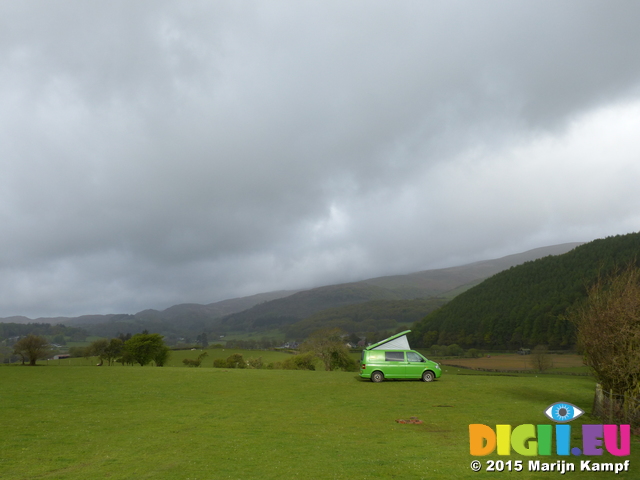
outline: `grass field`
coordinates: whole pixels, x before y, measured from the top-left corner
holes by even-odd
[[[510,478],[508,473],[471,472],[467,427],[471,423],[497,424],[550,423],[542,411],[553,402],[568,401],[589,412],[593,396],[594,382],[590,377],[468,375],[457,375],[451,367],[438,382],[400,381],[375,384],[360,380],[355,373],[313,371],[245,370],[204,368],[108,367],[82,366],[62,368],[9,366],[0,368],[0,427],[0,479],[292,479],[431,479],[499,477]],[[626,479],[640,478],[640,445],[636,436],[632,438],[631,472],[615,476]],[[579,424],[600,422],[586,414],[572,423],[575,441],[580,441]],[[613,474],[573,472],[573,478],[606,478]],[[548,478],[558,473],[532,473],[520,472],[516,478]],[[397,424],[395,420],[416,416],[424,422],[420,425]],[[528,460],[516,454],[502,460]],[[579,464],[578,457],[563,458]]]
[[[204,351],[208,354],[202,361],[201,368],[212,367],[214,359],[219,358],[227,358],[234,353],[238,353],[242,354],[244,359],[255,358],[261,357],[264,363],[276,362],[285,360],[291,357],[291,354],[280,351],[268,350],[248,350],[220,348],[211,348],[206,350],[172,350],[166,367],[185,367],[183,363],[184,358],[195,359]],[[97,357],[84,358],[78,357],[58,360],[38,361],[38,365],[61,366],[95,366],[98,361]],[[110,368],[123,367],[119,364],[115,364]]]

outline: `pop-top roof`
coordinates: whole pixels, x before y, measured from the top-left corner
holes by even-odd
[[[366,348],[366,350],[411,350],[406,335],[411,332],[411,330],[407,330],[394,335],[386,339],[372,345]]]

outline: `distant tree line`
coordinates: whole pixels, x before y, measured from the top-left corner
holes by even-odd
[[[270,338],[263,338],[259,340],[228,340],[224,343],[226,348],[230,348],[250,350],[261,349],[267,349],[274,348],[280,346],[281,342]]]
[[[63,343],[67,337],[70,341],[84,341],[89,334],[84,328],[66,326],[62,324],[52,325],[48,323],[29,323],[25,324],[13,323],[0,323],[0,343],[11,346],[20,337],[29,335],[46,336],[56,337]]]
[[[122,334],[118,337],[109,339],[100,339],[93,342],[88,347],[70,347],[69,352],[72,356],[89,358],[97,356],[100,367],[106,361],[108,366],[119,362],[123,365],[133,365],[137,363],[142,366],[147,365],[153,361],[156,366],[164,366],[170,357],[170,348],[164,344],[163,335],[145,332],[138,334]]]
[[[288,339],[305,339],[316,330],[326,328],[338,328],[347,333],[353,333],[366,337],[366,333],[396,330],[400,324],[406,324],[415,322],[423,318],[427,314],[439,308],[447,302],[444,298],[425,298],[407,300],[376,300],[323,310],[293,324],[283,328]]]
[[[358,371],[358,365],[351,357],[345,342],[346,334],[338,328],[332,329],[322,329],[312,333],[306,341],[300,345],[299,353],[283,361],[264,364],[261,357],[244,360],[242,354],[234,353],[225,359],[219,358],[214,360],[213,366],[217,368],[255,368],[298,370],[315,370],[318,363],[327,371],[337,370],[350,371]]]

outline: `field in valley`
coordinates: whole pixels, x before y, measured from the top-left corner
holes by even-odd
[[[486,354],[478,358],[448,358],[440,360],[441,363],[448,365],[455,365],[475,369],[516,370],[533,370],[531,363],[532,355],[504,354]],[[549,372],[582,373],[588,373],[588,368],[584,365],[582,356],[573,354],[549,354],[553,366]]]
[[[475,374],[449,367],[438,382],[389,381],[378,384],[360,380],[355,373],[312,371],[254,370],[176,367],[66,366],[31,367],[11,366],[0,367],[0,420],[3,434],[0,438],[0,478],[17,479],[230,479],[475,479],[498,475],[507,479],[509,474],[473,473],[470,468],[468,427],[470,423],[499,424],[552,423],[542,413],[552,402],[571,401],[588,413],[571,423],[574,429],[573,442],[580,442],[580,424],[601,422],[589,416],[595,383],[591,377],[551,375],[504,376]],[[640,444],[637,436],[632,436],[631,471],[615,477],[627,479],[640,478]],[[556,478],[556,473],[532,473],[520,472],[516,478]],[[573,478],[611,478],[611,473],[575,473]],[[423,424],[398,424],[396,420],[417,417]],[[480,457],[507,460],[528,460],[515,453],[509,457]],[[607,454],[597,460],[617,461]],[[553,462],[561,457],[535,457]],[[579,457],[561,458],[579,464]],[[257,353],[245,352],[245,359]]]

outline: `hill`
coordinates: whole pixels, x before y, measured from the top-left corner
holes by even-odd
[[[638,262],[640,251],[640,233],[598,239],[580,246],[565,254],[547,257],[516,266],[495,275],[458,296],[442,308],[428,315],[412,327],[411,345],[421,346],[458,344],[464,347],[476,347],[490,349],[529,347],[539,344],[549,345],[551,349],[572,347],[575,343],[573,327],[562,317],[568,308],[586,297],[587,288],[601,275],[605,275],[632,262]]]
[[[150,331],[158,332],[169,336],[196,335],[209,328],[214,320],[229,314],[248,309],[255,305],[296,293],[295,289],[292,291],[275,291],[238,298],[225,300],[205,305],[197,304],[183,304],[175,305],[164,310],[147,309],[135,314],[106,314],[84,315],[76,317],[41,317],[34,320],[23,316],[0,318],[0,324],[34,324],[66,325],[84,328],[93,335],[102,336],[114,336],[120,332],[140,332],[146,329]]]
[[[145,329],[171,336],[194,336],[204,331],[220,333],[233,332],[259,332],[276,328],[284,329],[296,339],[314,325],[320,328],[325,321],[335,325],[337,317],[346,330],[352,330],[357,323],[361,323],[359,328],[369,328],[361,319],[371,320],[370,325],[390,324],[387,313],[392,310],[408,309],[413,312],[408,321],[413,321],[421,318],[443,302],[431,302],[420,307],[421,311],[416,310],[416,303],[400,306],[397,302],[442,296],[451,298],[461,291],[504,269],[536,258],[563,253],[575,248],[580,243],[569,243],[531,250],[518,254],[456,267],[421,271],[405,275],[384,276],[351,283],[325,286],[302,291],[279,291],[226,300],[205,305],[191,303],[175,305],[162,311],[149,309],[133,314],[84,315],[79,317],[64,317],[29,319],[25,317],[14,317],[0,320],[21,323],[34,322],[83,326],[94,335],[113,336],[120,332],[139,332]],[[329,309],[338,309],[368,302],[392,302],[387,304],[377,303],[366,305],[362,309],[328,312],[326,317],[317,315],[294,329],[294,324]],[[376,308],[381,309],[379,314],[369,313]]]
[[[370,341],[375,338],[383,339],[390,335],[381,332],[397,330],[400,326],[413,323],[445,304],[446,300],[439,298],[420,298],[409,300],[377,300],[340,307],[326,309],[311,315],[296,323],[284,329],[287,338],[298,339],[303,339],[309,336],[313,332],[322,328],[339,328],[348,333],[363,335]],[[374,334],[380,332],[379,336]]]
[[[359,283],[378,286],[400,294],[406,298],[412,291],[416,293],[414,298],[441,295],[464,286],[475,284],[499,272],[523,263],[548,256],[563,254],[583,244],[575,242],[537,248],[521,253],[490,260],[482,261],[455,267],[422,271],[405,275],[386,276],[365,280]]]
[[[226,316],[218,324],[223,331],[258,331],[262,329],[288,326],[326,310],[375,301],[397,301],[436,297],[468,285],[472,285],[502,270],[536,258],[568,252],[581,243],[568,243],[535,249],[523,253],[451,268],[429,270],[403,275],[378,277],[357,282],[320,287],[299,292],[292,295],[255,306],[247,310]],[[287,329],[291,333],[296,331],[296,337],[307,328],[296,329],[292,327]],[[316,319],[314,323],[319,327],[323,326]],[[428,313],[432,308],[424,309],[424,314]],[[346,311],[342,314],[348,317],[349,313]]]

